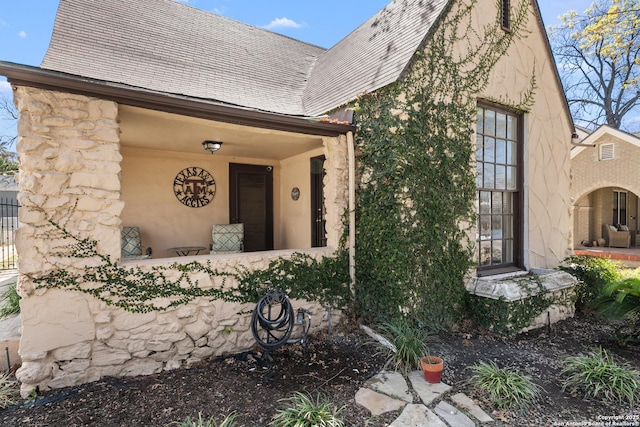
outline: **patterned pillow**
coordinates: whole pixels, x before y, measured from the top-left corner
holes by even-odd
[[[121,234],[122,245],[121,254],[122,257],[141,256],[142,254],[142,250],[140,232],[138,227],[123,227]]]
[[[242,252],[243,248],[244,226],[241,222],[240,224],[214,224],[212,230],[212,252]]]

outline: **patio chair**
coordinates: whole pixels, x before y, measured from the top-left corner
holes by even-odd
[[[608,224],[603,225],[604,234],[608,247],[612,247],[629,248],[631,243],[631,238],[630,231],[626,230],[618,230],[614,225]]]
[[[128,260],[134,260],[151,258],[152,252],[152,248],[147,247],[144,254],[143,253],[141,239],[141,235],[138,227],[133,226],[129,227],[123,227],[121,234],[121,260],[125,261]]]
[[[210,247],[212,254],[219,253],[238,253],[243,252],[244,228],[244,223],[237,223],[235,224],[214,224],[212,228],[212,243]]]

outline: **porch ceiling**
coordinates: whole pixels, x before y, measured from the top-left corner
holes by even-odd
[[[129,106],[120,104],[119,109],[121,132],[121,145],[125,147],[195,153],[200,154],[206,153],[202,146],[203,140],[215,140],[223,142],[219,155],[280,160],[318,148],[322,146],[322,137],[318,136],[237,125]]]

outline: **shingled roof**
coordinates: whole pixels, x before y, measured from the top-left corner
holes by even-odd
[[[304,104],[307,114],[314,115],[323,113],[341,105],[360,94],[373,91],[397,80],[408,65],[412,57],[447,4],[449,0],[395,0],[389,4],[329,50],[323,53],[315,64],[304,94]]]
[[[448,0],[395,0],[329,50],[324,49],[170,0],[60,0],[51,42],[40,68],[167,93],[217,101],[258,110],[298,116],[318,115],[342,105],[360,93],[377,89],[398,79]]]

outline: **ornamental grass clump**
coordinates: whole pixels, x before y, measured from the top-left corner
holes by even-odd
[[[416,369],[420,369],[420,361],[421,357],[429,355],[427,343],[427,334],[420,329],[411,325],[407,320],[401,320],[391,323],[384,323],[381,328],[385,337],[394,347],[389,349],[389,355],[385,367],[391,366],[395,371],[402,372],[406,377],[408,372]]]
[[[560,372],[563,377],[563,390],[567,390],[573,394],[599,399],[612,400],[633,404],[640,400],[640,374],[628,365],[617,363],[609,353],[600,347],[597,351],[595,350],[586,355],[570,356],[564,359],[565,368]]]
[[[506,368],[499,368],[494,361],[489,362],[481,362],[468,368],[474,372],[470,379],[470,383],[480,390],[488,394],[490,399],[498,408],[523,411],[529,408],[539,400],[542,390],[538,385],[533,382],[529,376],[514,372]]]
[[[332,404],[325,401],[319,396],[314,400],[310,396],[297,392],[293,397],[279,400],[282,402],[288,402],[290,406],[283,409],[278,410],[271,420],[270,425],[276,427],[344,427],[344,422],[339,416],[344,407],[337,408]]]
[[[11,286],[0,299],[0,319],[1,319],[20,313],[20,297],[15,286],[15,283],[9,286]]]
[[[4,373],[0,375],[0,408],[3,409],[9,406],[14,404],[18,401],[19,393],[19,386],[17,382],[13,380],[10,374]]]

